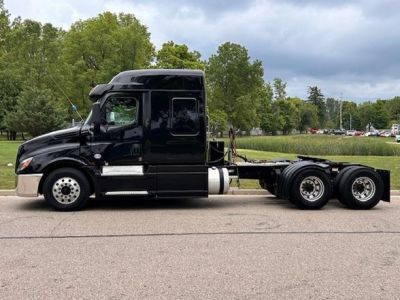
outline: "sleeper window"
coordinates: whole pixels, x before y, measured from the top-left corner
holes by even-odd
[[[173,98],[172,101],[172,133],[175,135],[196,135],[199,130],[197,106],[197,100],[193,98]]]

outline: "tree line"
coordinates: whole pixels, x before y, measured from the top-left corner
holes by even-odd
[[[15,139],[17,132],[26,132],[34,136],[59,128],[78,115],[85,117],[90,110],[91,103],[87,96],[90,90],[97,84],[107,82],[118,73],[124,70],[150,68],[184,68],[204,70],[206,75],[210,130],[215,133],[227,130],[230,126],[247,132],[254,127],[259,127],[269,134],[290,134],[294,129],[303,132],[310,127],[321,127],[338,128],[340,103],[337,99],[325,98],[318,86],[309,87],[309,95],[307,99],[286,96],[286,82],[278,77],[271,82],[264,81],[264,69],[261,61],[251,59],[246,48],[238,44],[227,42],[219,46],[217,52],[204,61],[198,51],[191,50],[185,45],[168,41],[157,51],[150,39],[150,31],[133,14],[104,12],[95,17],[73,23],[69,30],[64,30],[53,25],[32,20],[23,20],[19,17],[12,19],[2,0],[0,0],[0,129],[7,132],[9,139]],[[351,101],[342,101],[343,123],[347,129],[351,115],[353,129],[363,129],[367,123],[372,122],[376,128],[383,128],[397,122],[400,116],[400,97],[388,100],[380,100],[358,104]]]

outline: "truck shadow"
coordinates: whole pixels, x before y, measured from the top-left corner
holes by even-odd
[[[88,205],[84,210],[143,210],[174,209],[178,210],[197,209],[206,209],[219,208],[226,205],[224,203],[220,203],[217,201],[211,201],[206,198],[165,198],[161,199],[153,198],[139,197],[134,198],[123,198],[101,199],[92,199]]]
[[[230,206],[240,205],[231,201],[231,202],[215,200],[211,200],[206,198],[165,198],[161,199],[141,197],[137,197],[135,198],[123,198],[101,199],[90,199],[88,205],[83,209],[84,211],[107,210],[152,210],[173,209],[177,210],[200,209],[212,209]],[[19,204],[19,209],[30,211],[55,211],[50,205],[49,206],[43,198],[38,198],[34,200],[30,199]]]
[[[165,198],[161,199],[144,197],[128,198],[121,198],[91,199],[83,211],[110,210],[167,210],[171,209],[176,210],[202,210],[230,208],[249,206],[258,206],[261,208],[280,208],[284,210],[295,210],[302,211],[288,201],[272,197],[254,197],[244,198],[240,200],[229,198]],[[30,211],[55,211],[41,197],[34,200],[25,201],[19,205],[19,209]],[[330,201],[322,210],[344,210],[348,209],[335,199]],[[376,206],[375,210],[380,208]]]

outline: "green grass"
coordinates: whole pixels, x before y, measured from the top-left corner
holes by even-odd
[[[400,144],[394,144],[394,138],[368,137],[351,137],[341,136],[319,135],[309,135],[276,136],[248,137],[236,138],[237,148],[264,151],[286,153],[295,153],[307,155],[334,155],[379,156],[396,156],[400,155]]]
[[[15,162],[17,149],[21,142],[22,141],[0,141],[0,189],[13,189],[15,186]],[[12,166],[6,166],[11,162]]]
[[[391,189],[400,189],[400,157],[396,156],[363,156],[327,155],[319,155],[318,157],[324,158],[332,161],[336,161],[356,163],[367,165],[372,167],[381,169],[390,170],[391,174]],[[255,159],[266,160],[278,158],[282,158],[295,159],[297,155],[286,153],[269,152],[250,150],[244,150],[238,150],[239,154],[244,155],[248,158]],[[259,188],[258,181],[254,180],[241,180],[241,188]],[[230,186],[236,186],[235,181]]]

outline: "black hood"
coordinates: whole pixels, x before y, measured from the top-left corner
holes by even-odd
[[[55,131],[39,136],[27,141],[20,146],[18,151],[17,158],[17,164],[19,163],[20,159],[24,159],[42,152],[51,151],[52,147],[51,146],[74,143],[79,143],[80,129],[82,128],[78,126],[72,128],[64,129]]]

